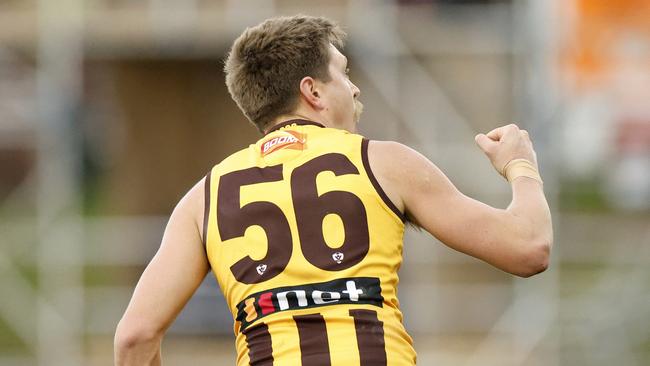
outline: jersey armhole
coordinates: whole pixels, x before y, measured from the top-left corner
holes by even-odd
[[[367,138],[362,138],[361,151],[362,161],[367,174],[372,184],[376,191],[379,195],[382,200],[386,205],[403,223],[406,222],[406,218],[405,214],[400,211],[387,195],[379,183],[371,169],[369,161],[368,151],[369,141]]]
[[[204,248],[207,255],[207,242],[208,228],[210,209],[211,177],[212,169],[207,174],[204,180],[204,207],[203,222],[202,239]]]

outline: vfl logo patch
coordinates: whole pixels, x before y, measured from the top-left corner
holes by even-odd
[[[271,289],[253,294],[242,301],[237,305],[237,319],[241,324],[240,332],[244,330],[253,322],[270,314],[283,311],[325,306],[336,304],[368,304],[380,307],[384,306],[379,278],[361,277],[355,278],[344,278],[326,282]]]
[[[339,264],[343,262],[342,261],[344,258],[344,254],[340,252],[336,252],[332,254],[332,257],[335,262]]]
[[[285,130],[287,131],[279,131],[279,133],[274,133],[274,136],[265,141],[261,144],[260,151],[263,157],[275,151],[286,148],[298,150],[303,150],[306,144],[306,135],[295,131]]]

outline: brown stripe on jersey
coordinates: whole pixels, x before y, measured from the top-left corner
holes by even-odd
[[[371,169],[368,156],[368,150],[369,140],[363,137],[361,148],[362,161],[365,169],[372,184],[377,192],[388,207],[404,222],[406,221],[406,217],[395,205],[390,199],[385,192],[374,175]]]
[[[262,323],[246,329],[241,332],[245,335],[247,344],[249,351],[250,366],[273,366],[272,345],[271,336],[268,330],[268,325]]]
[[[298,327],[302,365],[306,366],[311,365],[327,366],[331,365],[329,346],[327,336],[327,331],[324,318],[319,314],[308,314],[310,315],[295,316],[293,317]]]
[[[352,316],[354,320],[360,359],[360,366],[379,366],[387,364],[387,360],[384,337],[383,322],[378,320],[376,311],[361,309],[354,309],[349,311],[350,316]]]
[[[203,227],[203,231],[202,236],[204,248],[207,244],[207,238],[209,218],[210,206],[210,191],[211,171],[205,176],[204,187],[204,192],[205,196],[204,201],[204,208]]]
[[[295,120],[291,120],[284,122],[280,123],[270,128],[265,134],[265,135],[278,130],[282,128],[293,124],[300,125],[312,125],[320,127],[326,127],[320,123],[312,121],[299,119],[293,119]]]

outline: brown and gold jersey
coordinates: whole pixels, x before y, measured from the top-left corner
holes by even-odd
[[[367,153],[368,141],[361,136],[308,121],[294,120],[279,125],[255,144],[230,156],[213,168],[206,181],[206,211],[204,229],[207,254],[214,273],[233,314],[239,365],[415,365],[415,354],[411,339],[404,328],[397,298],[398,270],[401,263],[404,216],[389,200],[370,171]]]

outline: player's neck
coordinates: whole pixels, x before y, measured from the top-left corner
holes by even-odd
[[[320,124],[326,127],[332,127],[322,118],[317,115],[315,116],[311,114],[299,113],[294,113],[290,114],[283,115],[275,119],[270,123],[266,129],[266,132],[270,130],[275,126],[282,123],[293,120],[305,120],[315,122]]]

